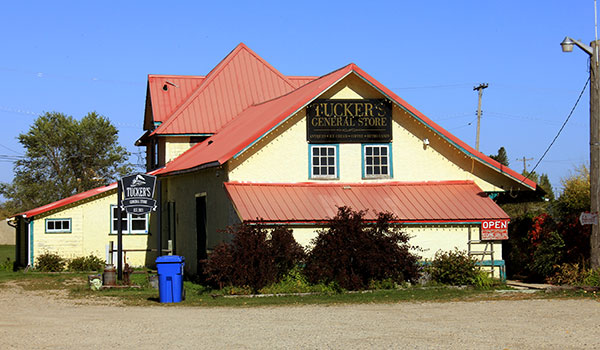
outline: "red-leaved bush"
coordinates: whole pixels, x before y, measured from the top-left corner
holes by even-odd
[[[227,228],[227,232],[233,237],[230,243],[220,243],[204,263],[204,271],[208,282],[220,288],[227,286],[243,287],[248,285],[254,292],[267,285],[275,282],[282,276],[288,273],[290,269],[303,260],[305,255],[303,248],[294,239],[291,230],[285,227],[278,227],[270,231],[262,225],[241,224]]]
[[[351,290],[358,290],[368,288],[369,282],[390,279],[399,282],[418,279],[418,256],[410,252],[409,236],[390,223],[396,218],[390,213],[379,213],[376,222],[370,224],[364,221],[366,211],[355,211],[347,207],[340,207],[337,214],[312,242],[314,247],[308,255],[306,264],[305,273],[311,283],[327,283],[336,282],[343,288]]]

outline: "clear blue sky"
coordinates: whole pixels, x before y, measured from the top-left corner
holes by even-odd
[[[0,121],[0,155],[16,156],[25,154],[15,138],[27,131],[36,116],[45,111],[57,111],[79,118],[93,110],[109,118],[120,129],[120,142],[135,154],[144,150],[132,144],[142,133],[147,74],[205,75],[239,43],[243,42],[286,75],[323,75],[352,61],[429,117],[471,145],[475,145],[477,94],[472,88],[480,83],[489,83],[489,88],[484,91],[480,149],[487,154],[496,153],[500,146],[506,147],[512,168],[520,172],[524,166],[516,158],[529,157],[528,170],[537,162],[569,113],[588,77],[588,55],[576,48],[571,54],[562,53],[559,44],[566,35],[587,43],[594,40],[594,1],[388,1],[333,2],[323,1],[227,2],[173,1],[90,2],[86,1],[35,1],[3,2],[0,6]],[[562,134],[536,171],[548,174],[554,187],[577,165],[589,162],[589,93],[588,89]],[[0,182],[12,181],[12,163],[0,159]]]

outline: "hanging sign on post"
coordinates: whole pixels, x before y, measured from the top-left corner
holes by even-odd
[[[582,212],[580,215],[579,220],[582,226],[583,225],[590,225],[597,224],[598,222],[598,213],[596,212],[592,213],[588,212]]]
[[[153,199],[154,195],[156,180],[156,176],[138,173],[132,175],[126,176],[121,179],[121,184],[123,191],[123,199],[121,203],[121,209],[126,211],[127,213],[139,215],[143,214],[147,214],[157,209],[156,208],[157,201]]]

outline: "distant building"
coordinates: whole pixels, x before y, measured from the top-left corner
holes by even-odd
[[[319,229],[343,206],[369,211],[369,221],[380,211],[390,211],[397,216],[397,224],[414,236],[411,243],[424,248],[423,257],[432,257],[437,250],[461,249],[487,252],[479,258],[491,265],[501,266],[502,252],[497,240],[506,234],[505,225],[509,218],[491,198],[509,191],[513,195],[535,193],[536,184],[472,148],[439,126],[354,64],[350,64],[323,76],[285,76],[241,43],[206,76],[149,75],[144,122],[145,133],[136,143],[147,148],[147,168],[162,182],[162,238],[172,241],[175,254],[186,256],[186,268],[192,273],[197,270],[197,262],[220,242],[228,239],[222,231],[226,226],[242,222],[290,226],[300,244],[308,245]],[[14,216],[19,223],[18,241],[22,264],[31,264],[44,249],[73,255],[104,254],[105,245],[114,240],[116,202],[115,185],[82,194]],[[156,216],[154,212],[150,217],[130,217],[123,223],[127,229],[124,249],[138,249],[126,255],[132,264],[151,264],[156,254],[140,250],[155,249]]]

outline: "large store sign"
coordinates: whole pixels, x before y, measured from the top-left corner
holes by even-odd
[[[156,180],[155,176],[143,174],[134,174],[122,178],[121,183],[123,194],[123,198],[120,206],[128,213],[135,214],[147,214],[156,209],[157,201],[153,199],[154,195]]]
[[[481,240],[508,240],[508,226],[509,220],[483,220],[481,226]]]
[[[307,141],[317,143],[352,143],[375,142],[390,142],[392,138],[392,103],[385,99],[371,99],[369,100],[316,100],[307,107]]]

